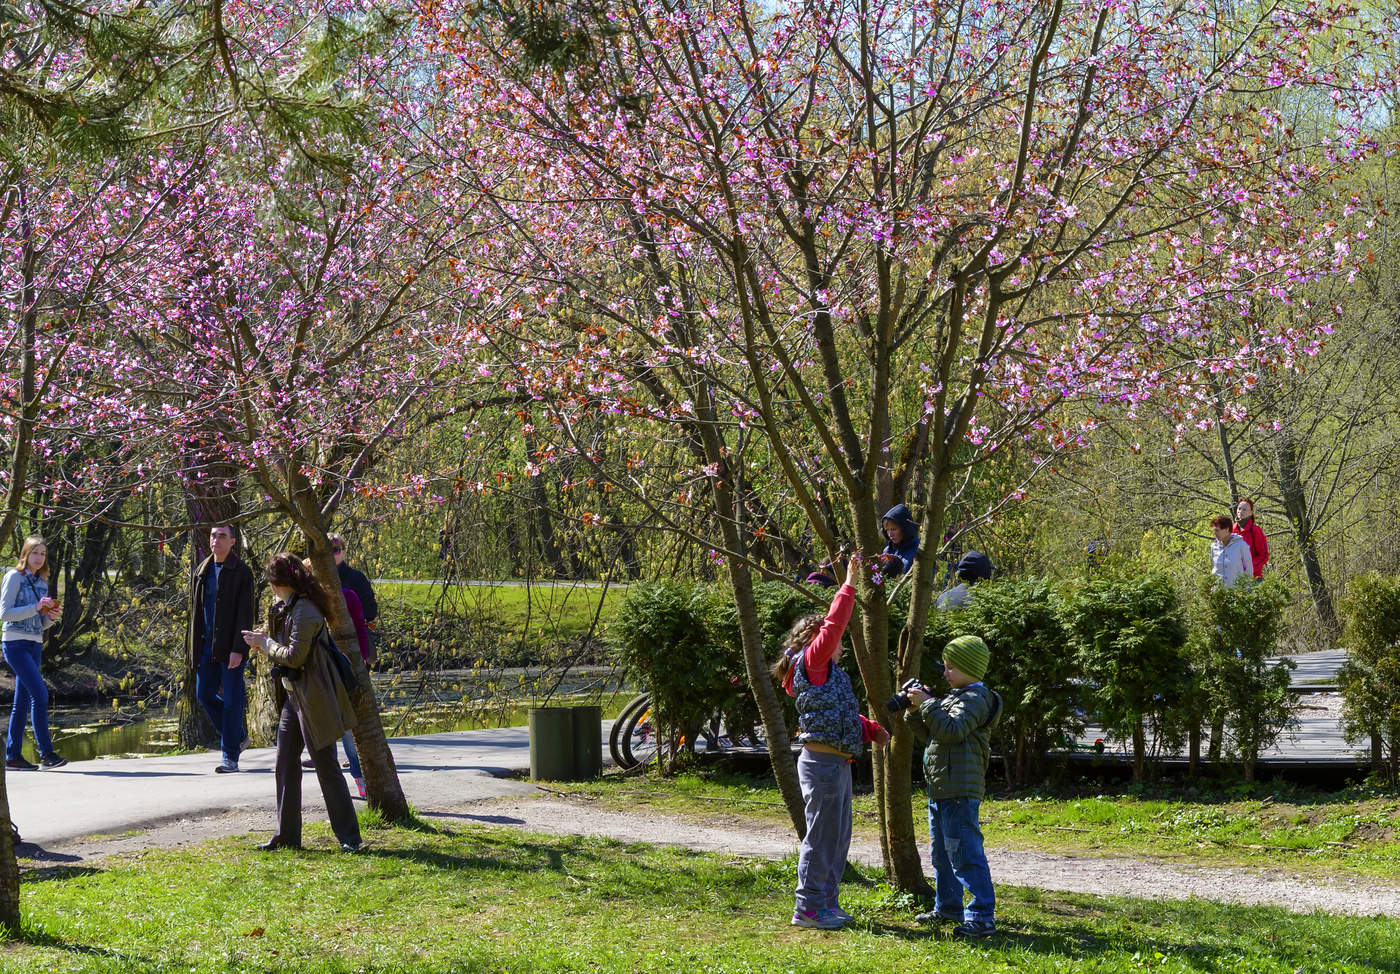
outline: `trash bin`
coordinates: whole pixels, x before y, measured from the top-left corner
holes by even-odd
[[[601,747],[601,706],[571,706],[530,708],[528,712],[531,780],[585,781],[600,776],[602,770]]]

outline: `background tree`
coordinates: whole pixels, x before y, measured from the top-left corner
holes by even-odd
[[[1330,32],[1339,21],[1363,34],[1373,26],[1344,5],[1278,3],[1249,15],[1217,5],[1139,12],[1092,3],[920,5],[890,2],[757,7],[734,1],[705,12],[635,1],[609,7],[606,29],[590,33],[588,68],[538,68],[525,42],[500,44],[449,4],[434,9],[445,57],[439,75],[450,102],[437,151],[455,162],[465,210],[501,228],[474,261],[530,294],[501,344],[524,366],[518,380],[542,400],[560,404],[549,429],[568,431],[580,412],[619,412],[671,425],[696,416],[702,448],[690,473],[710,482],[757,693],[759,650],[741,561],[751,558],[755,529],[745,521],[733,445],[750,429],[762,434],[770,464],[828,554],[846,536],[867,552],[880,549],[879,512],[920,481],[924,538],[939,538],[953,485],[987,457],[1028,437],[1042,455],[1086,443],[1109,412],[1167,394],[1187,424],[1207,402],[1208,376],[1231,363],[1242,373],[1289,360],[1314,323],[1271,332],[1266,353],[1214,344],[1211,311],[1226,303],[1248,314],[1250,296],[1341,266],[1323,210],[1299,217],[1284,202],[1346,170],[1372,144],[1361,129],[1371,91],[1351,35]],[[894,680],[917,672],[935,559],[920,558],[895,674],[886,656],[888,613],[876,579],[862,586],[855,652],[870,698],[882,701]],[[875,769],[888,874],[904,889],[924,886],[909,804],[910,739],[901,732]],[[1291,130],[1274,110],[1239,111],[1239,99],[1262,86],[1304,90],[1317,83],[1339,94],[1335,119],[1354,154],[1326,150],[1320,133]],[[538,19],[559,42],[589,31],[586,12],[545,6]],[[647,381],[669,370],[688,377],[660,396]],[[555,454],[587,451],[563,434]],[[1198,349],[1195,362],[1179,365],[1182,347]],[[535,8],[512,10],[531,26]]]

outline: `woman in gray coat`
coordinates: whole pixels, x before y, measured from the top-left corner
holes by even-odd
[[[266,569],[266,580],[278,599],[270,618],[275,637],[258,631],[245,631],[244,638],[253,653],[263,653],[274,665],[274,673],[285,695],[278,727],[276,765],[277,830],[261,849],[301,848],[301,752],[305,746],[312,758],[333,831],[345,851],[357,851],[361,844],[360,830],[345,780],[336,761],[333,746],[353,723],[352,704],[329,659],[328,622],[332,612],[326,592],[296,556],[284,552],[271,557]]]

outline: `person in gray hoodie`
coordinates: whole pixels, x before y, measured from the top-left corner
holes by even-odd
[[[1252,556],[1249,546],[1241,536],[1233,533],[1231,518],[1227,515],[1217,515],[1209,522],[1215,537],[1211,544],[1211,571],[1226,587],[1237,583],[1242,579],[1251,582],[1254,578]]]

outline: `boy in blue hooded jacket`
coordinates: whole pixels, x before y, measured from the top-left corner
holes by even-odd
[[[919,548],[918,526],[906,504],[900,503],[889,510],[882,518],[882,531],[887,543],[876,560],[880,572],[887,577],[895,577],[903,574],[911,569]]]

